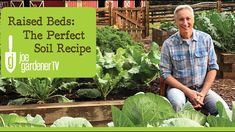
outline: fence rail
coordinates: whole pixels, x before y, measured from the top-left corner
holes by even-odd
[[[154,6],[149,6],[149,9],[150,23],[152,23],[164,21],[172,21],[174,20],[173,15],[174,9],[175,9],[177,5],[158,5]],[[201,11],[212,10],[217,10],[219,12],[227,11],[234,12],[235,10],[235,3],[227,3],[209,2],[202,2],[200,3],[199,3],[191,5],[191,6],[194,10],[196,14],[197,13]],[[218,5],[219,4],[221,5]]]

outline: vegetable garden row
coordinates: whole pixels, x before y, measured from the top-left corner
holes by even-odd
[[[235,104],[233,101],[233,107],[232,111],[226,111],[221,102],[217,102],[217,107],[219,111],[219,116],[213,116],[209,115],[207,116],[198,111],[196,111],[190,103],[186,103],[186,104],[180,112],[176,113],[171,105],[168,100],[164,97],[151,93],[139,93],[126,99],[122,108],[122,110],[112,105],[112,122],[108,123],[108,127],[235,127],[235,120],[234,116],[235,112]],[[0,126],[5,127],[46,127],[45,122],[41,116],[37,115],[34,117],[28,115],[25,117],[14,114],[0,114],[0,120],[1,118]],[[91,123],[84,118],[62,117],[57,120],[51,125],[48,127],[92,127]]]

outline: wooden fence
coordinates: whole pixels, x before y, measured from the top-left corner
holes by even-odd
[[[152,23],[164,21],[172,21],[174,20],[173,15],[174,17],[174,9],[175,9],[177,5],[157,5],[155,6],[149,6],[149,17],[150,23]],[[220,1],[216,1],[218,2],[203,2],[191,5],[191,6],[194,10],[196,14],[197,13],[201,11],[212,10],[214,9],[218,11],[218,12],[229,11],[234,12],[235,10],[235,3],[223,3]]]
[[[108,8],[98,8],[97,11],[97,25],[107,25],[114,26],[121,30],[128,32],[135,40],[139,40],[148,36],[148,30],[149,25],[148,14],[148,8],[144,7],[128,8],[112,8],[111,2]]]
[[[177,5],[157,5],[153,6],[153,5],[149,6],[149,2],[147,1],[146,0],[145,7],[129,8],[112,8],[111,2],[108,7],[109,8],[98,8],[97,11],[97,25],[108,25],[113,26],[113,25],[117,26],[120,30],[128,31],[132,36],[137,34],[140,33],[143,38],[149,35],[149,23],[153,23],[165,21],[172,21],[174,20],[174,16],[173,12]],[[196,14],[200,11],[211,10],[213,9],[218,11],[219,12],[228,11],[235,12],[235,3],[222,3],[221,0],[217,0],[217,2],[203,2],[191,5],[195,12]]]

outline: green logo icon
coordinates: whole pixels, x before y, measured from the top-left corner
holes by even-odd
[[[16,66],[16,53],[14,52],[12,52],[13,46],[12,42],[13,40],[12,35],[9,35],[9,52],[5,52],[5,62],[6,70],[11,73],[13,72]]]

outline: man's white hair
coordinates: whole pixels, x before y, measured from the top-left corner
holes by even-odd
[[[191,12],[193,17],[194,17],[194,12],[191,6],[187,5],[180,5],[176,7],[174,11],[174,16],[176,19],[178,11],[182,10],[183,9],[187,9]]]

